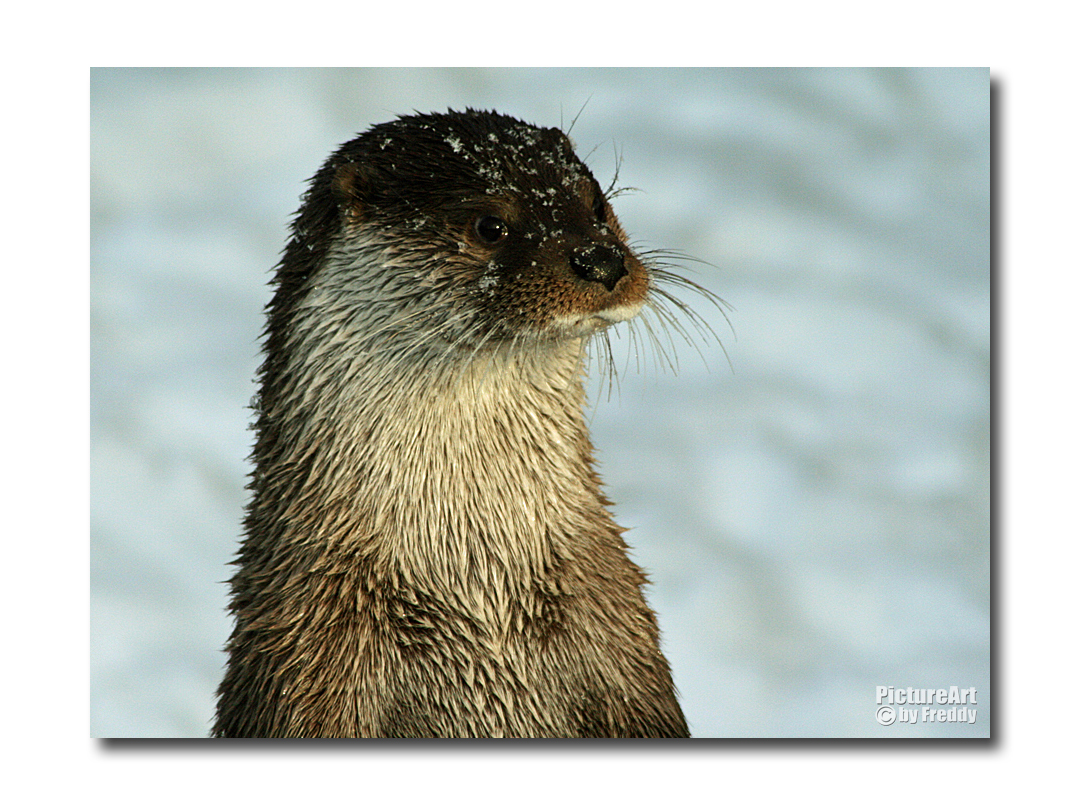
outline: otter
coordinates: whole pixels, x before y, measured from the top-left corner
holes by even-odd
[[[631,248],[605,193],[561,129],[536,127],[504,114],[472,110],[404,116],[375,126],[334,152],[310,182],[273,281],[275,292],[267,307],[245,530],[231,584],[232,631],[212,734],[216,737],[436,738],[690,737],[668,664],[660,649],[657,620],[642,594],[646,576],[632,561],[601,486],[583,413],[586,346],[594,336],[650,307],[663,322],[672,322],[659,281],[686,282]]]

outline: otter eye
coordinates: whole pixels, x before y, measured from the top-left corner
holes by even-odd
[[[509,227],[503,220],[497,217],[489,215],[485,215],[476,220],[474,227],[476,232],[480,239],[489,244],[495,244],[501,241],[507,237],[509,233]]]

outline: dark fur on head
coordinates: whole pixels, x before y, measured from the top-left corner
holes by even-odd
[[[504,115],[471,111],[405,117],[375,127],[339,149],[312,179],[277,273],[267,324],[246,532],[232,583],[233,630],[213,735],[224,737],[686,737],[688,732],[659,643],[656,621],[641,592],[645,575],[630,561],[597,476],[583,413],[583,344],[646,306],[668,323],[671,317],[656,302],[656,280],[680,281],[634,254],[598,183],[560,130],[537,128]]]

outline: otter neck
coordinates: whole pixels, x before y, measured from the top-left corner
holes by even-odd
[[[521,600],[551,575],[551,568],[587,548],[574,542],[600,518],[610,522],[592,465],[591,448],[584,417],[582,340],[540,341],[475,350],[438,343],[393,347],[393,332],[408,333],[409,310],[403,305],[397,316],[404,326],[385,325],[382,345],[358,343],[353,336],[379,330],[368,322],[356,323],[358,292],[336,309],[343,296],[333,290],[332,273],[297,311],[285,374],[291,381],[274,399],[263,398],[264,431],[289,436],[288,442],[275,445],[256,472],[256,501],[290,501],[288,511],[270,514],[285,526],[279,538],[288,543],[302,543],[322,554],[361,556],[381,585],[455,596],[459,607],[485,619],[508,616],[507,601]]]

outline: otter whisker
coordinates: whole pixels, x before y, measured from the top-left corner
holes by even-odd
[[[706,364],[705,358],[697,342],[683,326],[677,317],[665,306],[665,302],[673,301],[669,294],[657,288],[656,292],[660,298],[650,300],[649,306],[663,323],[666,332],[670,328],[679,334],[688,345],[692,346]],[[694,319],[689,319],[703,336],[701,328]]]
[[[663,299],[676,307],[695,327],[703,338],[710,336],[720,347],[730,368],[734,368],[727,350],[722,340],[712,327],[699,313],[676,296],[661,288],[658,292]],[[735,331],[729,316],[724,308],[731,307],[728,303],[696,284],[687,280],[676,284],[680,284],[693,290],[699,290],[706,299],[716,307],[735,336]],[[670,275],[665,280],[674,282],[674,275]],[[686,278],[677,278],[683,280]]]
[[[669,269],[680,268],[678,264],[669,261],[673,259],[686,263],[694,263],[716,269],[711,263],[675,250],[667,249],[652,249],[640,252],[641,258],[649,265],[650,269],[657,278],[686,288],[699,295],[715,307],[724,317],[731,328],[731,322],[725,309],[732,310],[733,306],[712,292],[681,274]],[[735,335],[733,327],[731,334]]]
[[[646,332],[653,347],[654,368],[660,373],[660,366],[666,364],[671,371],[677,374],[677,366],[666,352],[660,339],[655,330],[648,314],[657,312],[655,308],[647,304],[639,318]],[[674,345],[667,330],[663,325],[663,321],[658,316],[658,321],[674,351]]]
[[[613,385],[622,393],[610,339],[610,328],[606,328],[597,333],[589,340],[590,350],[595,343],[602,354],[596,357],[600,370],[600,376],[598,385],[602,388],[606,380],[608,388],[607,397],[610,401]]]

